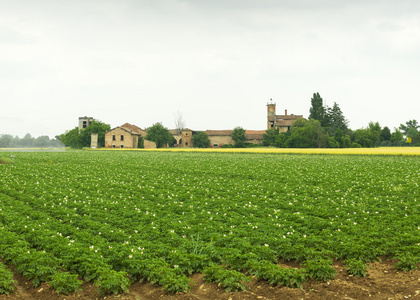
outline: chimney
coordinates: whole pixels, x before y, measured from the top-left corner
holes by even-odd
[[[287,116],[287,108],[285,111],[285,115]]]

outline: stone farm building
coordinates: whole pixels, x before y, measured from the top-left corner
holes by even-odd
[[[302,115],[298,115],[290,114],[289,116],[286,109],[284,115],[276,115],[276,103],[271,101],[269,102],[271,103],[267,103],[267,129],[274,128],[279,128],[280,133],[288,131],[296,119],[300,118],[304,118],[303,117]]]
[[[138,148],[139,141],[143,140],[144,146],[146,148],[156,148],[156,144],[153,142],[145,140],[144,137],[146,136],[147,132],[136,126],[128,123],[125,124],[110,130],[105,133],[105,148]]]
[[[127,123],[123,124],[123,125],[116,127],[105,133],[105,148],[138,148],[139,141],[143,141],[144,147],[145,149],[157,148],[155,143],[144,139],[147,133],[146,131],[134,125]],[[295,120],[304,117],[301,115],[296,115],[292,114],[288,115],[286,110],[284,115],[276,115],[276,103],[271,101],[267,105],[267,129],[278,128],[280,132],[287,132]],[[233,130],[205,130],[204,132],[207,134],[210,140],[210,148],[219,148],[225,145],[230,145],[234,144],[232,137]],[[176,141],[173,147],[193,147],[192,137],[197,131],[185,127],[180,133],[177,129],[170,130]],[[245,130],[246,140],[244,142],[256,144],[261,144],[265,130]],[[90,118],[85,117],[80,119],[80,128],[90,123]]]
[[[234,144],[232,137],[233,130],[205,130],[204,132],[208,135],[210,142],[210,148],[219,148],[225,145],[230,145]],[[187,128],[187,129],[182,130],[181,134],[175,129],[169,131],[173,134],[176,141],[175,146],[178,147],[193,147],[192,139],[193,135],[197,132]],[[262,142],[263,135],[265,132],[265,130],[246,130],[245,132],[246,138],[245,142],[249,143],[258,144]]]

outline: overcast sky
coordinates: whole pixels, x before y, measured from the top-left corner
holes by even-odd
[[[308,118],[312,94],[318,91],[328,106],[338,103],[352,129],[366,127],[371,120],[393,129],[411,119],[420,120],[420,0],[130,0],[0,0],[0,133],[22,136],[28,133],[35,137],[46,135],[53,137],[77,126],[79,116],[89,116],[116,127],[128,122],[143,128],[158,122],[169,128],[174,128],[174,114],[181,111],[187,127],[194,130],[243,128],[258,130],[266,129],[266,104],[272,98],[277,104],[277,113],[300,114]]]

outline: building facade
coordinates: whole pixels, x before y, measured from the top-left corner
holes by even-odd
[[[147,132],[136,126],[128,123],[125,124],[110,130],[105,133],[105,148],[116,148],[123,149],[121,148],[133,149],[138,148],[139,142],[141,140],[143,140],[144,148],[149,149],[156,148],[156,144],[153,142],[145,140],[144,137],[146,136]]]
[[[271,100],[270,103],[267,103],[267,129],[271,129],[278,128],[280,133],[288,131],[294,122],[295,121],[299,118],[303,118],[303,116],[301,115],[293,115],[295,114],[288,115],[287,110],[285,110],[285,114],[283,115],[276,115],[276,103]]]
[[[91,117],[83,116],[85,117],[79,117],[79,132],[80,132],[87,127],[91,125],[91,124],[94,119]]]

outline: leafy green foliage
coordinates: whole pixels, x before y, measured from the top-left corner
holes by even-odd
[[[302,118],[296,120],[293,124],[290,130],[291,132],[288,143],[289,147],[296,148],[322,148],[328,146],[327,136],[319,121],[315,119],[306,120]]]
[[[210,140],[208,136],[205,132],[201,131],[199,131],[195,133],[194,134],[192,137],[193,146],[196,148],[208,148],[210,145]]]
[[[307,276],[312,279],[323,281],[329,280],[334,278],[336,274],[336,270],[332,267],[332,261],[328,259],[318,258],[319,259],[314,259],[305,261],[303,265],[306,269]]]
[[[312,98],[311,99],[311,103],[309,119],[311,119],[318,120],[321,124],[326,122],[324,121],[326,112],[325,113],[325,108],[323,104],[323,100],[318,92],[314,93]],[[325,125],[327,124],[322,124]]]
[[[398,257],[399,260],[400,261],[395,264],[395,268],[398,270],[406,271],[415,270],[418,268],[418,263],[419,265],[420,260],[419,258],[414,256],[410,254],[406,254],[408,255],[402,255]]]
[[[249,273],[255,276],[260,280],[265,280],[274,286],[278,284],[293,288],[302,288],[302,284],[306,281],[306,275],[304,271],[298,269],[286,268],[281,268],[274,264],[266,261],[251,260],[247,262],[246,267]]]
[[[110,270],[105,272],[100,275],[96,283],[99,287],[102,295],[114,293],[112,294],[116,295],[122,293],[128,292],[128,289],[131,284],[130,280],[128,278],[128,274],[125,272],[118,272],[114,270]]]
[[[397,143],[403,141],[404,135],[403,137],[403,133],[400,130],[396,129],[395,130],[391,135],[391,137],[390,141],[394,143]]]
[[[400,124],[399,128],[405,137],[406,136],[408,139],[408,141],[411,141],[410,144],[418,144],[420,141],[420,134],[419,130],[420,126],[417,121],[418,120],[408,120],[404,126],[404,124]]]
[[[344,115],[339,106],[335,101],[333,107],[328,107],[324,110],[326,111],[324,119],[326,119],[324,124],[322,125],[328,127],[328,133],[330,133],[330,135],[334,135],[334,134],[337,130],[341,130],[344,134],[348,132],[348,122],[345,118]]]
[[[345,260],[344,263],[346,267],[348,273],[357,277],[365,277],[367,274],[367,266],[364,261],[352,258],[352,259]]]
[[[391,133],[390,129],[386,126],[384,127],[383,127],[380,133],[380,140],[383,141],[390,141],[391,139]]]
[[[246,138],[245,131],[246,130],[241,127],[235,127],[232,133],[232,138],[234,142],[234,147],[239,148],[244,148],[245,146],[245,142]]]
[[[75,128],[66,132],[60,136],[60,141],[67,146],[76,149],[80,149],[84,147],[90,147],[91,139],[91,133],[98,133],[98,146],[104,147],[105,143],[105,135],[106,131],[110,130],[110,125],[97,120],[93,120],[90,125],[80,131],[78,127]]]
[[[162,147],[167,144],[172,146],[175,141],[175,140],[173,136],[168,129],[158,122],[158,123],[153,124],[152,126],[147,129],[147,134],[145,138],[145,139],[156,143],[156,147],[158,148],[162,148]]]
[[[57,272],[52,276],[52,280],[50,282],[51,286],[55,289],[58,294],[63,294],[67,295],[73,293],[74,293],[82,289],[81,286],[83,282],[82,281],[78,279],[78,275],[77,274],[73,274],[66,272]]]
[[[276,146],[276,141],[280,135],[279,130],[278,128],[273,128],[266,130],[266,131],[263,135],[262,145],[265,146]]]
[[[0,262],[0,294],[8,294],[14,291],[14,286],[12,285],[16,282],[13,279],[13,274],[4,264]]]
[[[13,137],[12,135],[4,134],[0,134],[0,148],[56,148],[63,147],[63,144],[61,144],[58,137],[51,139],[47,136],[40,136],[36,138],[32,137],[30,134],[26,134],[22,139],[17,136]]]
[[[225,288],[226,292],[245,290],[248,288],[244,284],[252,279],[235,270],[229,270],[217,265],[213,264],[203,270],[204,278],[207,282],[213,281],[218,284],[222,287]]]

